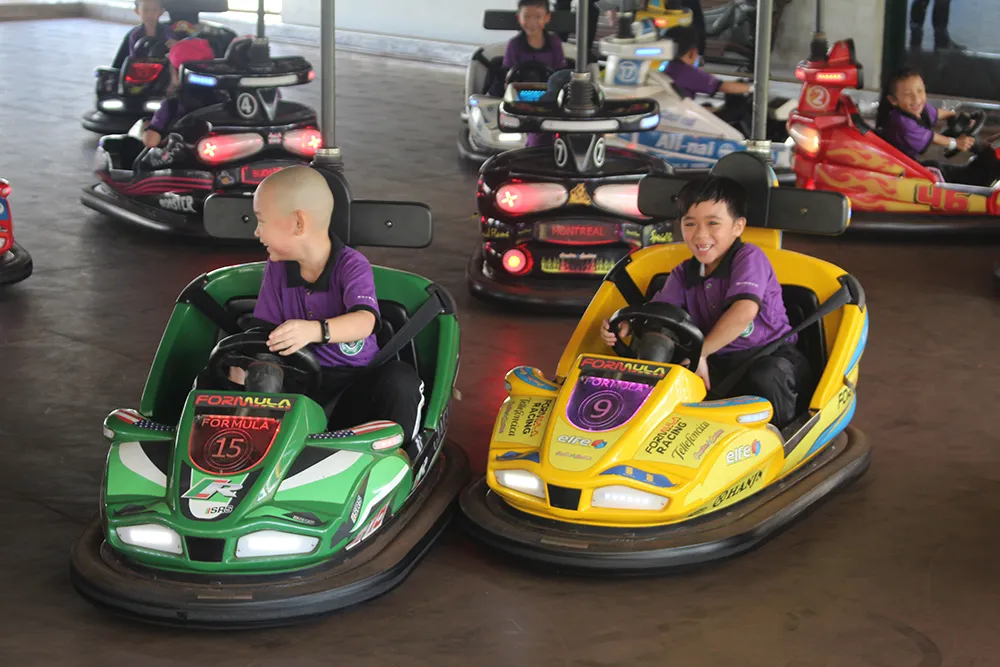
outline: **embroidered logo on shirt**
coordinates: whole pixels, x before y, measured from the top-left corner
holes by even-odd
[[[365,339],[352,342],[343,342],[339,344],[339,348],[342,353],[348,356],[355,356],[361,352],[364,349]]]
[[[742,337],[746,338],[750,336],[753,332],[755,327],[752,320],[740,335]]]

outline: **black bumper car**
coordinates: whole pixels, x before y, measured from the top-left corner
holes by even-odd
[[[14,241],[13,228],[13,220],[7,199],[11,191],[9,183],[5,179],[0,179],[0,286],[13,284],[21,281],[30,276],[33,270],[33,261],[28,252]]]
[[[144,37],[137,43],[135,55],[129,55],[128,34],[126,34],[111,65],[95,68],[96,100],[95,107],[84,114],[81,123],[84,129],[103,135],[125,133],[139,120],[150,118],[159,108],[170,84],[170,65],[166,57],[168,50],[167,44],[155,38]],[[179,38],[196,37],[207,39],[217,57],[222,57],[237,33],[220,24],[199,21],[199,12],[228,12],[228,0],[164,0],[163,7],[171,15],[170,31]]]
[[[180,71],[182,88],[213,90],[223,101],[189,112],[170,127],[163,147],[145,148],[136,127],[128,134],[101,137],[96,153],[95,171],[100,181],[84,190],[80,200],[87,206],[105,215],[158,231],[186,235],[252,240],[256,222],[250,217],[228,215],[232,211],[245,211],[243,204],[257,186],[268,174],[294,164],[307,164],[322,142],[313,108],[280,98],[278,86],[304,85],[314,78],[311,63],[297,56],[271,58],[267,39],[246,37],[232,41],[224,59],[186,63]]]
[[[575,72],[563,87],[554,79],[547,84],[511,84],[500,108],[500,125],[504,130],[541,134],[552,144],[508,151],[491,158],[481,167],[477,198],[482,238],[466,267],[470,292],[478,298],[545,312],[580,313],[586,308],[606,272],[619,260],[642,247],[673,241],[671,222],[641,214],[637,204],[639,181],[648,174],[672,174],[671,168],[660,159],[641,152],[606,146],[604,132],[648,130],[659,122],[658,104],[650,99],[606,100],[586,72]]]

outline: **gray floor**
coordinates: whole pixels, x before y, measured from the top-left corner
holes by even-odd
[[[78,118],[92,101],[92,67],[111,58],[125,27],[82,20],[0,23],[0,175],[10,180],[18,240],[34,254],[37,272],[27,282],[0,292],[0,490],[0,665],[156,666],[182,664],[277,666],[320,665],[671,665],[755,667],[985,667],[997,664],[1000,590],[996,564],[1000,518],[1000,448],[996,447],[995,380],[1000,370],[996,347],[1000,306],[990,293],[990,271],[999,248],[977,243],[788,239],[788,246],[833,261],[858,276],[868,291],[873,331],[863,365],[856,425],[867,433],[876,453],[869,475],[783,534],[742,558],[681,576],[621,581],[582,580],[526,572],[489,553],[453,528],[401,588],[360,608],[303,627],[249,633],[201,634],[146,627],[110,618],[84,603],[71,589],[66,571],[69,545],[93,511],[106,450],[99,423],[112,408],[136,406],[147,368],[177,293],[198,273],[221,265],[262,258],[261,253],[198,246],[112,224],[78,204],[78,189],[91,182],[90,164],[95,138],[80,128]],[[461,391],[450,432],[481,471],[491,422],[503,395],[502,374],[514,364],[529,363],[551,372],[574,321],[515,315],[480,304],[466,294],[463,267],[477,237],[473,222],[475,175],[460,168],[454,150],[463,72],[345,54],[338,60],[338,129],[356,196],[423,199],[436,211],[437,239],[425,252],[372,251],[373,260],[429,275],[458,298],[463,329]],[[315,105],[320,93],[315,84],[286,93]]]

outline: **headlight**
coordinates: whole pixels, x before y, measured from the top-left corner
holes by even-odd
[[[522,140],[522,133],[500,133],[498,136],[499,141],[504,142],[511,143],[518,142]]]
[[[544,499],[545,495],[542,480],[535,474],[525,470],[498,470],[496,473],[498,483],[508,488]]]
[[[794,123],[788,127],[789,136],[799,148],[808,156],[813,157],[819,153],[821,142],[818,130],[814,127],[798,123]]]
[[[143,524],[139,525],[120,527],[115,530],[120,540],[127,544],[152,550],[179,555],[183,553],[180,535],[172,529],[158,524]]]
[[[483,115],[481,109],[477,106],[473,106],[470,111],[470,117],[472,124],[481,124],[484,122]]]
[[[101,106],[104,110],[113,111],[121,110],[124,106],[124,104],[121,100],[113,99],[109,99],[101,101]]]
[[[642,510],[649,510],[654,511],[663,509],[668,502],[667,498],[621,485],[615,485],[597,488],[593,493],[590,506],[597,507],[615,509]]]
[[[264,530],[248,534],[238,540],[235,554],[237,558],[248,558],[286,555],[305,554],[312,552],[319,542],[319,538],[272,530]]]

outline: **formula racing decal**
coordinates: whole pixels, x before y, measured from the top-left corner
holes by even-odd
[[[650,439],[639,448],[635,458],[639,460],[648,460],[694,468],[700,465],[702,456],[707,449],[702,447],[705,440],[714,436],[720,430],[726,431],[724,425],[707,421],[678,416],[672,416],[664,421]]]
[[[529,397],[511,397],[506,402],[501,411],[496,424],[493,439],[500,442],[506,442],[527,445],[536,445],[540,442],[554,399]]]
[[[277,399],[261,396],[217,395],[213,394],[200,394],[195,397],[195,406],[274,409],[288,411],[294,406],[294,399],[285,398]]]

